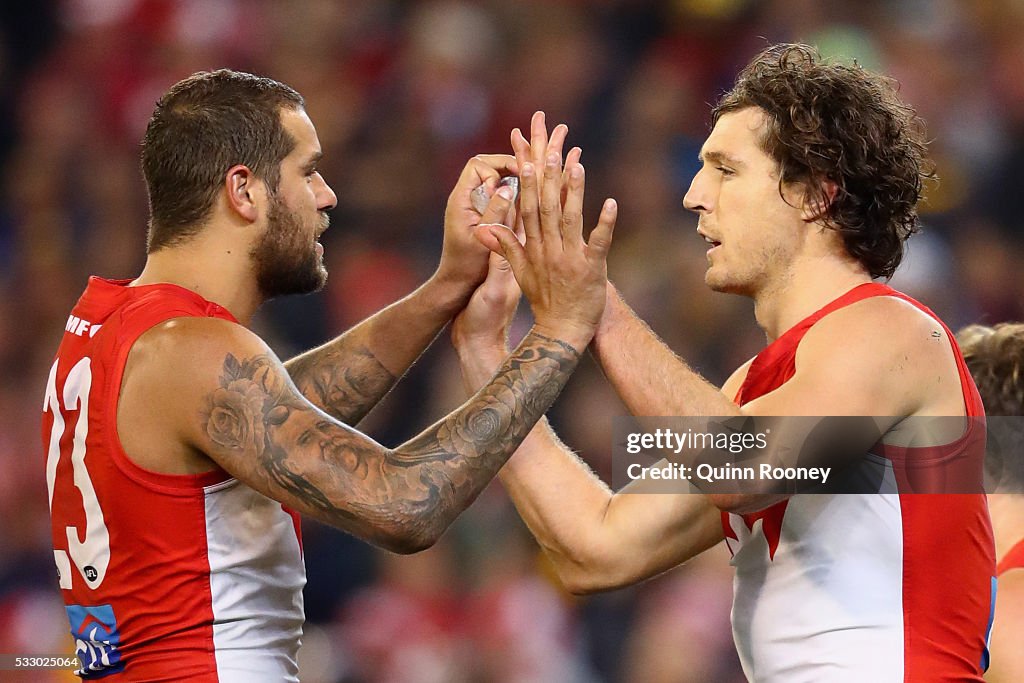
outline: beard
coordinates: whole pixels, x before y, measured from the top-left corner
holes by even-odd
[[[318,230],[306,225],[299,214],[290,210],[276,197],[272,197],[268,213],[267,229],[251,251],[258,287],[264,299],[291,294],[305,294],[321,290],[326,284],[328,273],[311,235],[323,233],[329,220],[324,213]]]

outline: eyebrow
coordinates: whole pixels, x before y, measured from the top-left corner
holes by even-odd
[[[726,153],[718,151],[708,151],[698,154],[698,161],[701,163],[723,163],[730,166],[739,167],[745,166],[744,162],[737,158]]]
[[[322,159],[323,155],[322,150],[314,153],[306,163],[303,168],[310,169],[316,166],[318,162]]]

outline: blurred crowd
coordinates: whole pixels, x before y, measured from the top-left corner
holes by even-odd
[[[143,265],[147,199],[138,164],[139,140],[155,101],[171,84],[194,71],[225,66],[275,77],[303,92],[325,150],[321,171],[340,199],[324,241],[330,280],[322,294],[270,302],[257,326],[282,358],[316,344],[412,290],[437,266],[445,200],[466,158],[478,152],[507,152],[510,128],[526,126],[537,108],[570,127],[569,144],[581,146],[588,177],[586,214],[595,218],[602,199],[613,195],[621,207],[609,275],[645,320],[684,358],[717,384],[765,343],[746,300],[710,293],[703,284],[704,246],[681,203],[709,125],[709,107],[751,57],[769,42],[801,41],[891,75],[927,123],[940,182],[929,187],[919,234],[892,284],[923,300],[952,326],[1024,318],[1024,218],[1017,205],[1024,190],[1024,4],[1013,0],[604,0],[559,2],[344,0],[38,0],[0,8],[0,631],[0,653],[68,653],[72,649],[53,565],[39,424],[43,384],[68,313],[90,274],[132,278]],[[729,683],[742,680],[729,631],[731,570],[723,547],[644,586],[578,599],[561,591],[499,485],[494,485],[435,548],[413,557],[394,557],[316,523],[304,522],[308,622],[301,663],[306,683],[562,682]],[[445,333],[362,427],[384,444],[397,445],[464,400],[454,355]],[[558,432],[607,480],[610,469],[612,417],[626,412],[589,361],[572,380],[551,415]]]

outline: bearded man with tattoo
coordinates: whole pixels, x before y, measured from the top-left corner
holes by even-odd
[[[448,201],[439,269],[420,288],[323,346],[284,363],[247,326],[258,306],[271,297],[317,290],[327,278],[319,242],[337,198],[317,170],[321,146],[298,92],[271,79],[222,70],[198,73],[174,85],[157,104],[143,140],[142,161],[151,210],[146,266],[134,281],[91,278],[69,319],[45,388],[43,433],[55,560],[83,677],[115,680],[296,681],[305,579],[297,515],[308,515],[397,553],[412,553],[430,546],[487,484],[559,393],[593,335],[605,304],[606,259],[616,215],[615,203],[608,200],[588,244],[582,238],[583,173],[546,175],[505,155],[477,156],[466,165]],[[544,237],[527,246],[531,259],[523,284],[537,323],[484,387],[458,409],[398,448],[387,448],[351,427],[379,401],[445,325],[475,297],[484,299],[501,264],[473,234],[514,215],[512,193],[498,182],[509,174],[521,174],[520,214],[528,225],[542,224]],[[482,184],[491,198],[482,215],[473,210],[471,195]],[[549,165],[560,168],[564,129],[551,140]]]

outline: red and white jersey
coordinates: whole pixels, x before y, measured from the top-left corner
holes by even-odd
[[[305,584],[298,516],[220,470],[194,475],[170,475],[145,470],[128,458],[118,438],[116,415],[123,370],[131,347],[141,334],[164,320],[191,315],[235,320],[228,311],[190,291],[170,284],[128,287],[128,282],[92,278],[72,312],[46,385],[42,433],[50,504],[55,562],[83,677],[138,681],[298,681],[296,659],[304,616],[301,590]]]
[[[877,444],[865,460],[865,466],[883,472],[880,494],[801,494],[752,515],[723,514],[724,530],[735,570],[732,622],[738,653],[747,677],[759,683],[845,683],[982,681],[981,673],[987,666],[987,640],[994,600],[994,546],[986,499],[981,490],[984,432],[973,419],[967,433],[954,443],[939,447],[901,448]],[[735,400],[742,405],[779,387],[794,375],[796,350],[806,331],[826,314],[870,296],[895,296],[914,305],[941,323],[926,307],[884,285],[871,283],[855,288],[799,323],[762,351],[753,362]],[[901,474],[907,464],[923,458],[952,458],[973,463],[976,494],[901,494]],[[982,403],[951,332],[943,325],[955,350],[967,415],[984,417]],[[977,457],[956,458],[968,451]]]

